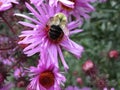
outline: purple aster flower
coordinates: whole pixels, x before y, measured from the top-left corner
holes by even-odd
[[[40,6],[35,6],[38,11],[38,12],[34,9],[28,4],[26,4],[27,7],[37,19],[32,18],[22,14],[17,14],[15,15],[23,17],[32,21],[34,23],[30,23],[21,21],[19,23],[25,26],[27,26],[31,28],[30,30],[22,31],[22,35],[21,33],[20,37],[24,37],[23,40],[19,41],[19,44],[27,44],[28,46],[24,48],[23,52],[29,56],[30,56],[36,53],[41,51],[42,48],[47,48],[46,52],[51,52],[51,56],[52,54],[54,58],[57,58],[58,53],[60,57],[65,68],[67,69],[68,67],[66,63],[65,62],[62,52],[61,47],[75,55],[78,58],[80,58],[83,51],[83,47],[79,45],[70,39],[69,37],[72,33],[73,34],[83,31],[80,29],[76,29],[80,24],[81,26],[81,21],[79,20],[71,22],[67,24],[66,21],[67,17],[64,14],[60,13],[59,12],[60,8],[58,7],[51,7],[45,4]],[[60,20],[59,17],[62,17]]]
[[[25,74],[25,73],[22,67],[18,67],[20,68],[15,68],[14,73],[14,77],[17,79],[24,76]]]
[[[31,78],[31,81],[27,88],[27,90],[61,90],[60,87],[61,84],[66,81],[65,77],[59,72],[59,68],[57,67],[56,66],[55,61],[54,64],[52,59],[53,58],[51,58],[47,56],[41,55],[41,59],[39,65],[36,67],[30,67],[30,74],[31,72],[30,76],[34,76]]]
[[[14,61],[15,63],[16,61],[16,59],[12,56],[14,55],[17,48],[16,44],[15,43],[13,39],[12,41],[12,38],[5,36],[0,35],[0,60],[3,64],[8,65],[12,65]]]
[[[60,4],[61,7],[63,12],[69,15],[72,15],[76,17],[77,18],[84,17],[86,19],[90,18],[89,17],[89,15],[88,14],[93,11],[95,10],[93,6],[91,5],[90,4],[90,3],[96,1],[94,0],[71,0],[74,4],[74,8],[68,7],[61,3]]]
[[[12,3],[18,4],[19,3],[15,0],[0,0],[0,12],[3,11],[5,11],[11,8],[12,7]]]
[[[49,5],[52,6],[57,6],[58,3],[61,3],[67,7],[73,8],[74,7],[74,3],[70,0],[46,0],[44,1],[49,2]],[[38,5],[38,6],[45,0],[30,0],[32,4]]]
[[[64,89],[66,90],[91,90],[91,88],[86,87],[80,88],[76,86],[68,86],[68,87]]]
[[[72,8],[74,7],[74,2],[71,1],[73,0],[49,0],[49,5],[52,6],[57,6],[58,3],[61,3],[67,7]]]
[[[1,87],[0,86],[0,90],[11,90],[14,86],[14,84],[12,83],[8,83],[6,84]]]
[[[13,64],[13,61],[15,64],[16,60],[14,57],[9,57],[5,59],[0,57],[3,63],[4,64],[10,66]]]

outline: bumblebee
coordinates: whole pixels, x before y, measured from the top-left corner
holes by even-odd
[[[56,42],[60,41],[63,37],[65,35],[69,35],[69,31],[66,26],[67,22],[67,17],[62,13],[57,13],[55,16],[51,17],[47,25],[49,26],[48,35],[51,40]]]

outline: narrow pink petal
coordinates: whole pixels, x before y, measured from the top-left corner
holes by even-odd
[[[27,8],[35,15],[35,18],[36,16],[38,20],[41,21],[42,21],[42,17],[40,16],[36,10],[27,3],[25,3]]]
[[[58,0],[49,0],[49,5],[53,7],[53,6],[57,6],[57,4]]]
[[[37,11],[38,10],[40,14],[42,19],[41,20],[42,23],[46,24],[46,17],[45,19],[46,15],[45,12],[42,10],[44,9],[38,6],[36,6]]]
[[[74,8],[74,3],[68,0],[59,0],[61,3],[68,7],[73,8]]]
[[[76,20],[78,21],[74,21],[68,24],[68,29],[70,30],[80,27],[82,24],[81,20]]]
[[[28,57],[33,55],[38,52],[40,52],[41,47],[40,49],[40,47],[37,47],[33,49],[28,51],[24,51],[25,55],[26,53]]]
[[[34,28],[37,27],[33,24],[21,21],[18,22],[18,23],[28,27]]]
[[[49,54],[52,59],[52,60],[55,60],[53,61],[57,67],[59,66],[58,63],[58,59],[57,46],[53,44],[51,44],[47,47],[48,49]],[[52,58],[52,57],[53,57],[54,58]]]
[[[58,47],[58,52],[60,56],[62,63],[66,71],[69,69],[68,65],[66,64],[68,63],[66,63],[61,50],[59,46]]]
[[[70,31],[70,35],[79,33],[83,31],[82,29],[75,29],[74,31]]]
[[[60,45],[65,49],[73,54],[79,59],[81,56],[84,50],[84,48],[76,43],[69,39],[70,40],[65,39],[67,40],[62,41]]]
[[[7,4],[4,4],[0,6],[0,11],[4,11],[9,9],[13,6],[12,5],[11,3]]]
[[[22,17],[27,19],[37,24],[39,24],[41,23],[36,20],[25,15],[21,14],[14,14],[14,15]]]

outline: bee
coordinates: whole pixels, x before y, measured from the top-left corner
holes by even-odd
[[[57,13],[55,16],[51,17],[47,25],[49,26],[49,29],[48,34],[49,38],[53,41],[60,41],[63,37],[64,35],[68,36],[69,35],[69,31],[66,26],[67,24],[67,17],[62,13]]]

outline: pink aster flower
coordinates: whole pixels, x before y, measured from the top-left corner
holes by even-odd
[[[67,7],[72,8],[74,7],[74,2],[73,2],[70,0],[49,0],[49,5],[52,6],[57,6],[58,3],[61,3]]]
[[[74,7],[74,3],[70,0],[30,0],[32,4],[39,5],[44,1],[49,2],[49,5],[52,6],[57,6],[58,3],[61,3],[67,7],[73,8]]]
[[[14,86],[14,84],[12,83],[8,83],[6,84],[1,87],[0,86],[0,90],[11,90]]]
[[[89,17],[89,15],[88,14],[93,11],[95,10],[93,6],[91,5],[90,4],[90,3],[96,1],[94,0],[70,0],[74,3],[74,7],[73,8],[65,6],[64,4],[60,3],[60,5],[62,9],[63,12],[69,15],[72,15],[76,17],[77,18],[84,17],[86,19],[90,18]]]
[[[5,11],[11,8],[12,7],[12,3],[18,4],[19,3],[15,0],[0,0],[0,12],[3,11]]]
[[[65,68],[68,69],[68,67],[66,63],[65,62],[62,52],[61,47],[75,55],[78,58],[80,58],[83,51],[83,47],[79,45],[70,39],[69,36],[71,35],[83,31],[80,29],[76,29],[81,23],[81,21],[79,20],[64,24],[62,23],[66,23],[64,21],[66,20],[66,16],[62,14],[59,14],[58,15],[60,8],[58,7],[51,7],[45,4],[40,6],[35,6],[38,11],[37,11],[34,9],[28,4],[26,4],[27,7],[32,13],[36,18],[37,19],[32,18],[22,14],[17,14],[15,15],[23,17],[27,19],[28,19],[34,23],[30,23],[21,21],[19,23],[25,26],[27,26],[31,28],[30,30],[22,31],[22,35],[21,33],[20,37],[24,37],[23,40],[19,41],[19,44],[27,44],[28,46],[24,48],[23,52],[29,56],[30,56],[36,53],[41,51],[42,48],[47,48],[46,52],[50,51],[52,56],[53,54],[53,57],[57,58],[58,53],[60,57]],[[64,22],[60,23],[61,22],[58,17],[59,17],[59,15],[60,15],[64,18],[61,19],[65,19],[65,20],[61,20]],[[54,16],[57,14],[58,16]],[[66,33],[63,32],[67,31],[66,32]]]
[[[17,48],[15,45],[14,40],[13,42],[12,38],[2,35],[0,35],[0,60],[3,64],[8,65],[12,65],[14,61],[15,64],[16,60],[13,56],[14,55]]]
[[[4,60],[2,60],[3,64],[10,66],[13,64],[13,61],[15,64],[16,60],[14,57],[9,57],[5,59],[1,58]]]
[[[17,79],[24,76],[25,74],[25,73],[22,67],[18,67],[20,68],[15,68],[14,73],[14,77]]]
[[[53,59],[46,56],[42,55],[41,58],[39,65],[36,67],[30,67],[30,74],[31,72],[30,76],[32,76],[31,81],[27,88],[27,90],[61,90],[60,87],[61,83],[63,86],[63,82],[67,81],[66,80],[64,76],[59,72],[59,68],[57,67],[56,66],[55,61],[53,64],[53,60],[50,59]]]

